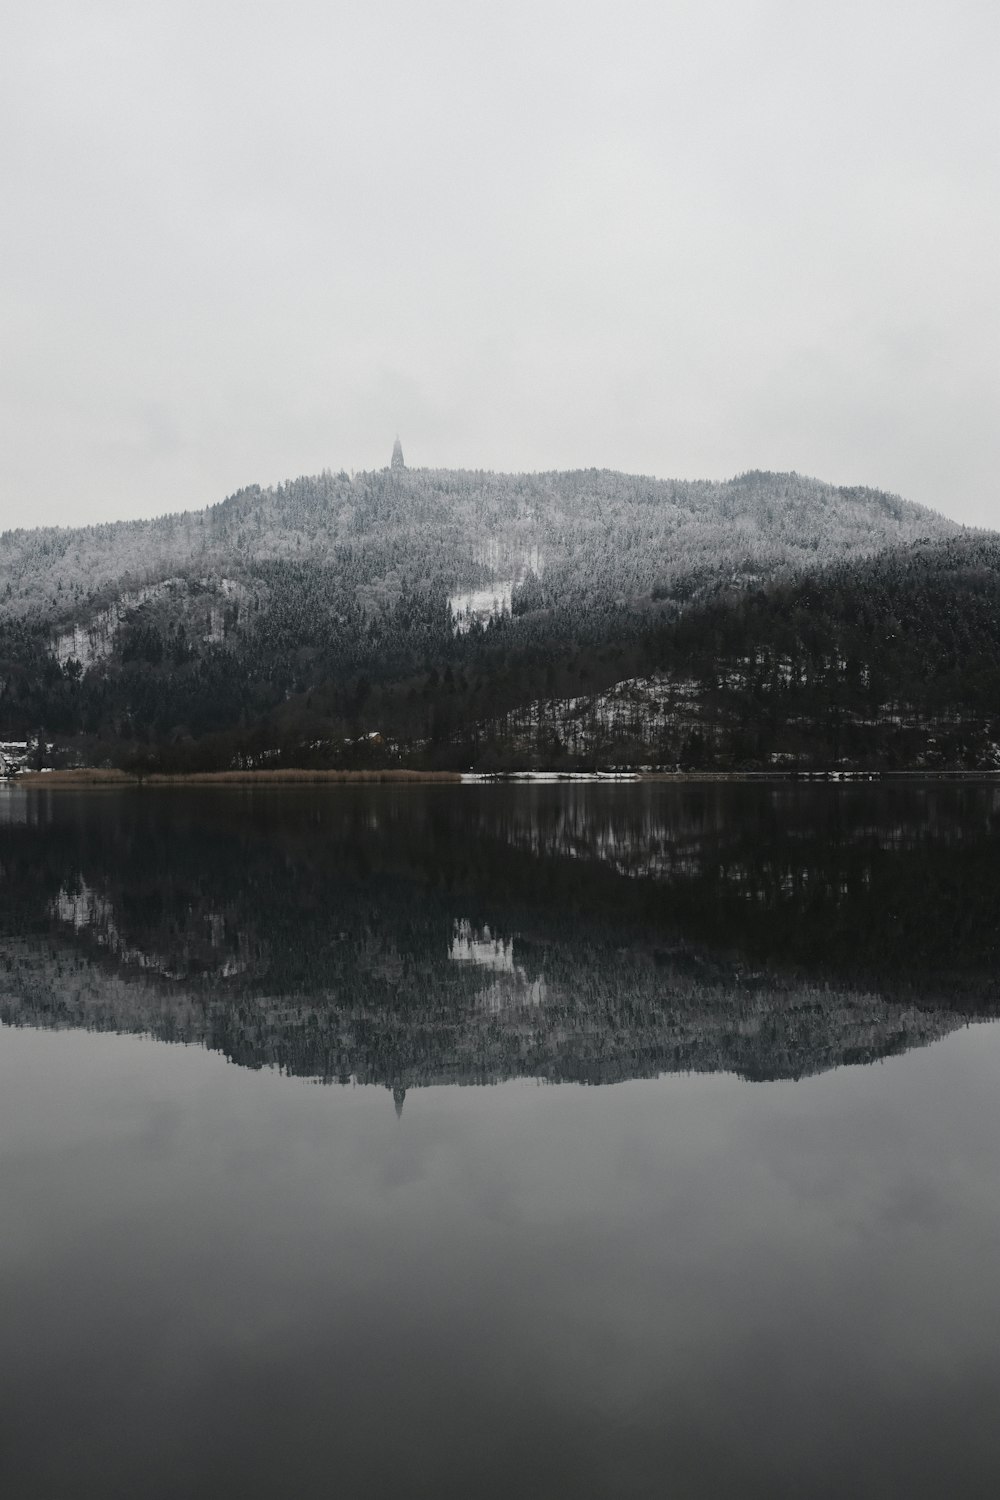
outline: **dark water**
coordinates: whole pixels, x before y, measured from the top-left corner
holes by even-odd
[[[1000,1459],[1000,1027],[1000,791],[987,787],[714,787],[422,788],[285,791],[0,792],[0,1487],[12,1497],[501,1496],[993,1496]]]

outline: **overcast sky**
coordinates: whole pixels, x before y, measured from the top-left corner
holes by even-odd
[[[750,467],[785,469],[897,491],[969,522],[1000,525],[1000,110],[1000,7],[995,0],[658,0],[654,3],[442,0],[141,0],[0,0],[0,425],[0,526],[85,522],[206,505],[246,483],[386,464],[398,430],[410,465],[531,469],[603,466],[670,477],[725,477]]]

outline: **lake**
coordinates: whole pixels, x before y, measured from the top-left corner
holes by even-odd
[[[0,1279],[0,1486],[16,1499],[294,1496],[993,1496],[1000,1457],[1000,1027],[1000,788],[989,784],[735,785],[691,784],[70,790],[0,787]]]

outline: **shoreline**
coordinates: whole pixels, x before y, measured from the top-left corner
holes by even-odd
[[[136,775],[118,769],[97,767],[22,772],[13,777],[0,778],[0,785],[21,786],[26,789],[57,788],[209,785],[214,786],[271,786],[411,784],[472,785],[673,784],[699,783],[864,784],[899,782],[992,782],[1000,780],[1000,770],[868,770],[662,771],[640,770],[600,771],[515,771],[495,773],[419,770],[396,768],[377,770],[341,770],[269,769]]]
[[[345,771],[341,770],[270,770],[197,772],[173,774],[151,773],[140,776],[111,768],[80,768],[23,772],[10,780],[10,784],[38,789],[47,786],[60,787],[107,786],[124,788],[151,785],[296,785],[319,784],[460,783],[462,774],[455,772],[407,770],[398,769]]]

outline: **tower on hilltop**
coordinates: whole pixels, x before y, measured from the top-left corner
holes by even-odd
[[[393,447],[390,467],[395,470],[405,468],[403,452],[400,440],[397,434]]]

